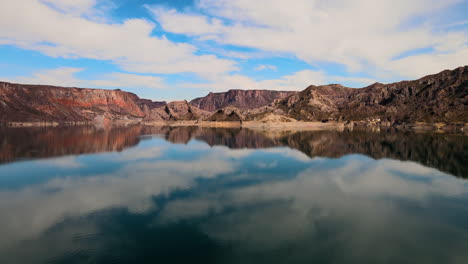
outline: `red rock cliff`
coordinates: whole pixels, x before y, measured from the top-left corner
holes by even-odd
[[[52,86],[12,84],[13,83],[0,82],[0,121],[5,122],[25,122],[48,121],[91,121],[99,118],[136,120],[141,119],[153,108],[165,105],[165,102],[153,102],[149,100],[141,99],[135,94],[118,90],[89,89],[79,88],[68,88]]]

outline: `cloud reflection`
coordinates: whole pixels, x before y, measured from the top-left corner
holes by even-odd
[[[192,142],[187,145],[171,145],[152,138],[158,143],[142,145],[117,153],[100,154],[96,159],[109,160],[121,165],[85,177],[73,175],[52,178],[44,183],[28,185],[18,189],[0,191],[0,253],[12,257],[27,240],[43,252],[59,240],[63,242],[63,250],[67,250],[67,237],[72,233],[100,233],[99,227],[83,220],[87,216],[117,208],[125,208],[130,215],[150,215],[146,228],[160,228],[181,222],[199,220],[193,227],[214,241],[231,244],[234,255],[250,254],[272,258],[271,252],[290,250],[289,254],[300,262],[332,249],[337,251],[330,260],[339,261],[346,257],[353,260],[363,257],[372,262],[379,260],[370,258],[369,250],[379,253],[375,255],[389,261],[402,247],[412,250],[411,256],[420,261],[424,252],[433,251],[447,263],[468,259],[467,252],[460,247],[468,238],[467,230],[452,217],[456,211],[459,217],[468,216],[465,204],[468,200],[468,185],[462,180],[416,163],[384,159],[376,161],[361,155],[350,155],[335,159],[322,158],[306,159],[301,152],[287,148],[234,150],[224,147],[207,148],[203,142]],[[61,225],[61,230],[54,243],[45,240],[51,227]],[[93,168],[100,163],[84,163],[67,157],[63,164],[79,164]],[[431,233],[447,235],[442,239],[430,236]],[[109,214],[111,221],[119,221],[119,217]],[[106,241],[103,237],[98,244],[105,248]],[[156,198],[164,198],[158,204]],[[450,208],[445,207],[450,200]]]

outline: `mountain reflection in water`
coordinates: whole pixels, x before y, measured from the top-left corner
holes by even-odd
[[[107,129],[85,127],[0,129],[0,263],[341,263],[468,263],[468,191],[466,153],[468,143],[467,136],[403,132],[329,131],[299,132],[271,131],[257,132],[245,129],[219,129],[188,127],[155,127],[132,126]]]
[[[299,150],[311,158],[316,157],[338,158],[351,154],[361,154],[376,159],[388,158],[404,161],[414,161],[426,166],[435,168],[458,177],[468,177],[468,165],[466,161],[466,153],[468,153],[468,136],[462,135],[427,133],[416,133],[408,131],[383,131],[375,132],[363,130],[359,131],[310,131],[290,132],[284,131],[270,132],[266,131],[258,132],[248,129],[184,127],[161,127],[141,126],[115,127],[108,129],[99,129],[93,126],[80,126],[78,127],[43,128],[0,128],[1,144],[0,163],[10,162],[18,160],[115,151],[119,151],[136,145],[142,140],[141,135],[159,135],[173,143],[187,143],[193,139],[204,141],[210,146],[223,145],[233,149],[246,148],[250,149],[278,147],[283,146]]]

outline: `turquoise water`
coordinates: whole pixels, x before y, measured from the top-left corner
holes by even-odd
[[[420,134],[407,132],[321,131],[316,132],[254,131],[240,129],[157,128],[135,126],[106,129],[89,127],[0,129],[0,263],[411,263],[468,263],[468,226],[467,137],[458,135]]]

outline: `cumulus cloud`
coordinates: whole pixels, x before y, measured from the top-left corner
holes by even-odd
[[[239,74],[206,74],[204,83],[182,83],[171,86],[168,85],[163,77],[115,72],[113,73],[102,74],[93,79],[86,79],[78,78],[76,74],[86,70],[82,68],[64,67],[35,71],[31,76],[19,76],[12,78],[3,78],[7,81],[28,84],[43,84],[70,87],[117,88],[143,88],[156,89],[185,88],[215,91],[224,91],[232,89],[253,89],[286,90],[295,91],[303,89],[311,84],[318,85],[342,81],[353,81],[359,84],[369,84],[375,81],[370,79],[360,78],[353,78],[334,76],[328,76],[324,71],[304,70],[282,76],[276,79],[258,80]]]
[[[415,78],[464,65],[468,59],[468,38],[466,32],[466,20],[450,17],[447,10],[455,8],[463,1],[459,0],[438,1],[434,0],[384,0],[380,1],[362,0],[351,1],[339,0],[294,0],[286,2],[282,0],[198,0],[193,8],[182,11],[159,6],[146,6],[155,20],[133,18],[117,22],[106,15],[99,7],[101,0],[16,0],[3,2],[0,11],[0,45],[13,45],[20,48],[38,51],[48,56],[72,59],[85,58],[108,61],[118,66],[125,72],[143,74],[166,74],[195,73],[203,81],[182,84],[178,82],[176,89],[189,87],[217,91],[232,89],[258,89],[299,90],[312,84],[346,83],[355,87],[369,85],[377,80],[384,82]],[[48,72],[38,72],[29,80],[47,84],[64,84],[68,86],[82,86],[86,84],[102,87],[120,87],[131,86],[155,88],[167,87],[160,77],[118,73],[110,73],[92,82],[84,82],[72,77],[80,70],[72,68],[62,68]],[[248,63],[253,57],[292,56],[310,64],[315,70],[304,68],[271,80],[260,80],[238,73],[240,59]],[[335,75],[319,67],[330,63],[345,65],[346,74]],[[254,71],[276,70],[277,65],[259,64],[247,66]],[[188,40],[180,42],[171,41],[166,37],[165,32],[184,35]],[[250,49],[229,49],[233,46]]]
[[[212,91],[226,91],[232,89],[259,89],[287,91],[297,91],[302,90],[311,85],[323,85],[331,83],[351,82],[357,86],[364,86],[375,82],[375,80],[367,78],[358,78],[329,75],[325,72],[321,70],[312,70],[308,69],[292,73],[292,74],[282,76],[276,79],[256,80],[246,76],[238,74],[222,74],[210,76],[205,83],[184,83],[179,85],[180,87],[189,88],[205,89]]]
[[[199,0],[198,5],[199,10],[228,22],[223,23],[218,20],[210,20],[204,15],[189,13],[178,13],[172,10],[150,9],[166,31],[206,38],[222,43],[249,47],[276,52],[288,52],[309,63],[326,62],[333,62],[346,65],[349,71],[365,71],[381,77],[389,74],[393,76],[418,77],[445,69],[460,66],[468,60],[466,52],[468,38],[465,31],[437,31],[436,18],[444,17],[444,10],[457,4],[458,0],[441,1],[431,0],[417,0],[409,2],[404,0],[393,1],[389,0],[375,2],[368,0],[349,1],[297,0],[289,1],[273,0],[248,1],[244,0]],[[423,56],[410,56],[406,59],[392,60],[403,53],[431,46],[435,51]],[[430,59],[430,66],[415,67],[411,64],[422,64]],[[198,22],[195,30],[191,25],[187,21]],[[411,66],[400,66],[408,62]]]
[[[219,19],[214,18],[210,18],[203,16],[192,14],[183,14],[179,13],[174,9],[167,9],[159,7],[152,8],[152,7],[147,5],[146,7],[151,10],[157,19],[160,23],[164,24],[165,28],[170,28],[170,31],[180,33],[194,35],[203,35],[216,34],[225,29],[223,22]]]
[[[79,15],[69,9],[79,9],[81,13],[93,7],[93,1],[63,1],[50,0],[46,1],[32,0],[19,0],[15,1],[4,1],[0,10],[0,44],[6,44],[15,45],[22,48],[39,51],[49,56],[69,58],[86,58],[111,61],[128,71],[147,73],[173,73],[190,72],[202,74],[208,72],[226,72],[236,69],[235,62],[219,58],[213,55],[195,55],[197,48],[191,44],[170,42],[165,36],[158,37],[150,35],[156,24],[144,19],[129,19],[121,23],[110,23],[98,22]]]
[[[140,75],[124,73],[112,73],[108,74],[102,75],[100,80],[93,80],[89,82],[95,86],[102,87],[137,87],[159,89],[165,89],[169,87],[165,84],[163,78],[159,77],[152,76],[146,75]]]
[[[59,11],[66,13],[71,13],[75,14],[80,15],[89,11],[96,5],[96,0],[42,0],[40,1],[54,8]]]
[[[44,84],[71,87],[86,87],[115,88],[139,88],[162,89],[166,89],[167,85],[161,77],[123,73],[109,73],[100,75],[98,79],[94,80],[90,80],[80,79],[74,75],[84,70],[81,68],[65,67],[55,68],[56,69],[41,70],[36,72],[30,77],[21,77],[21,76],[8,80],[12,82],[17,82],[25,84]]]
[[[19,76],[7,81],[17,82],[25,84],[45,84],[61,86],[70,86],[68,87],[78,86],[83,82],[76,78],[75,74],[84,70],[82,68],[64,67],[59,68],[44,70],[40,70],[33,73],[31,77],[23,77]]]
[[[325,73],[321,71],[304,70],[292,74],[283,76],[277,79],[274,79],[258,81],[252,78],[243,75],[235,74],[230,74],[216,75],[209,78],[207,83],[190,84],[189,83],[179,85],[183,87],[223,91],[231,89],[258,89],[281,90],[298,90],[303,89],[311,84],[326,84],[326,78]]]

